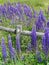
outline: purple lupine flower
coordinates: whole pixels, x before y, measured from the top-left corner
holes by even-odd
[[[41,23],[39,23],[38,19],[35,24],[36,25],[36,29],[37,31],[41,29]]]
[[[20,38],[19,34],[17,34],[16,39],[16,48],[19,53],[21,52],[20,42]]]
[[[41,19],[43,27],[43,29],[46,25],[46,17],[44,15],[42,10],[40,10],[39,15]]]
[[[49,28],[46,28],[45,30],[45,34],[47,45],[48,49],[49,47]]]
[[[8,19],[12,19],[13,13],[11,10],[11,6],[10,4],[7,8],[7,17]]]
[[[42,49],[45,55],[46,55],[47,57],[48,53],[47,41],[45,34],[42,38]]]
[[[31,34],[31,43],[32,49],[33,47],[36,51],[36,49],[37,44],[36,43],[37,37],[35,28],[33,28]]]
[[[41,15],[39,15],[36,22],[36,30],[38,31],[39,30],[43,30],[44,28],[44,24],[41,18]]]
[[[15,55],[15,51],[13,47],[12,46],[12,42],[13,41],[9,40],[8,43],[9,50],[11,59],[14,59]]]
[[[49,20],[47,23],[47,27],[49,27]]]
[[[23,10],[22,12],[22,6],[19,2],[18,4],[17,2],[16,7],[19,11],[22,15]]]
[[[42,30],[43,29],[43,25],[41,21],[36,21],[36,30],[39,31],[37,30]]]
[[[2,15],[5,16],[6,16],[6,9],[3,5],[1,11],[2,11]]]
[[[2,53],[4,61],[5,61],[7,56],[6,47],[5,42],[3,36],[2,38],[2,42],[1,43],[2,49]]]
[[[16,13],[18,14],[16,14],[19,18],[19,20],[23,20],[23,8],[21,4],[19,3],[17,3],[16,6],[17,12]]]
[[[8,44],[10,55],[11,58],[13,59],[15,56],[15,51],[13,47],[12,46],[12,42],[10,34],[8,36]]]
[[[8,40],[8,44],[9,50],[12,50],[12,41],[10,40]]]
[[[48,50],[49,48],[49,32],[48,35],[47,42]]]
[[[42,38],[42,48],[46,56],[48,55],[49,43],[49,28],[45,28],[45,33],[43,37]]]
[[[48,38],[49,28],[46,27],[45,29],[45,33],[46,39]]]
[[[16,55],[14,54],[16,54],[15,51],[15,50],[12,46],[12,42],[10,34],[8,36],[8,43],[9,51],[11,59],[15,60]]]
[[[12,44],[11,35],[9,33],[8,38],[8,44],[9,52],[12,48]],[[10,53],[10,58],[11,56],[11,51]]]
[[[30,18],[32,18],[32,12],[29,6],[25,5],[24,6],[24,11],[25,15],[29,17]]]
[[[41,20],[44,22],[46,22],[46,19],[44,15],[42,10],[40,10],[39,15],[41,16]]]

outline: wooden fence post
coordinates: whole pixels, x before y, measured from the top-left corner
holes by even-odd
[[[18,35],[19,39],[22,31],[22,25],[17,25],[16,30],[16,35]],[[20,58],[21,56],[21,47],[19,51],[20,52],[17,52]]]
[[[16,30],[16,34],[20,34],[22,31],[22,25],[17,25]]]

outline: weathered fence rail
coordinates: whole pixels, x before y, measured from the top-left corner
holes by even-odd
[[[8,28],[1,26],[0,25],[0,30],[3,30],[9,32],[16,33],[14,32],[19,33],[20,33],[24,35],[30,35],[31,33],[31,31],[23,30],[22,32],[22,26],[21,25],[17,25],[16,29]],[[37,36],[43,36],[45,34],[42,32],[36,32]]]
[[[22,31],[21,34],[28,35],[32,34],[31,33],[31,31]],[[45,34],[41,32],[36,32],[37,36],[43,36]]]
[[[0,26],[0,30],[4,30],[10,32],[15,32],[15,29],[3,27],[4,26]]]

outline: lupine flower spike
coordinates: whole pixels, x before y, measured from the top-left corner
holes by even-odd
[[[13,47],[12,46],[12,42],[10,34],[8,37],[8,46],[10,54],[11,59],[13,59],[15,56],[15,51]]]
[[[6,62],[7,55],[6,48],[4,37],[2,37],[2,43],[1,41],[2,50],[2,54],[4,62]]]
[[[31,44],[32,48],[36,51],[36,48],[37,44],[36,43],[37,37],[35,28],[33,28],[31,34]]]

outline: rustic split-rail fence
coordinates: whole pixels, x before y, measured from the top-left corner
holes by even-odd
[[[25,35],[30,35],[31,33],[31,31],[23,30],[22,32],[22,25],[18,25],[17,24],[16,29],[9,28],[1,26],[0,25],[0,30],[5,30],[3,31],[11,32],[16,34],[20,34],[18,33]],[[42,32],[36,32],[37,36],[43,36],[45,34]]]

